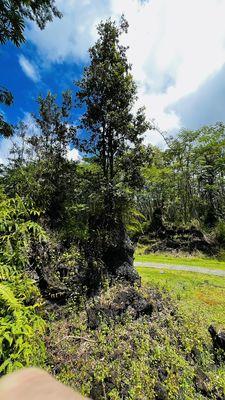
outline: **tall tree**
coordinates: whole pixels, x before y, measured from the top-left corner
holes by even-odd
[[[41,187],[40,195],[45,203],[45,209],[51,226],[55,227],[60,225],[63,219],[64,205],[68,198],[72,189],[72,184],[74,168],[67,159],[67,154],[71,142],[75,140],[76,129],[71,122],[72,98],[70,91],[66,91],[62,93],[62,103],[59,105],[57,104],[56,97],[49,92],[45,98],[39,97],[38,101],[39,105],[39,115],[34,115],[34,119],[39,130],[39,134],[35,135],[29,140],[34,150],[36,156],[38,181]]]
[[[94,46],[89,49],[90,64],[84,71],[83,77],[77,84],[80,90],[77,92],[78,102],[86,109],[81,119],[80,128],[85,131],[85,140],[80,141],[81,149],[93,158],[94,163],[99,165],[101,170],[101,177],[100,188],[96,190],[99,196],[99,206],[95,209],[95,213],[89,216],[89,229],[91,233],[91,237],[86,253],[88,257],[100,260],[96,265],[101,265],[102,260],[108,274],[117,275],[122,269],[124,275],[131,277],[134,281],[137,277],[132,267],[132,260],[133,250],[128,239],[125,226],[125,213],[131,202],[134,183],[129,177],[136,176],[141,166],[140,157],[135,157],[135,153],[141,155],[142,136],[149,127],[142,108],[135,113],[134,107],[137,96],[137,88],[131,73],[131,67],[127,58],[127,48],[120,44],[120,36],[128,30],[128,22],[122,17],[119,26],[110,19],[99,24],[98,29],[99,38]],[[93,278],[94,263],[90,261],[90,275],[88,279],[95,285],[101,284],[102,274],[101,269]],[[126,173],[129,179],[120,179]],[[128,158],[132,159],[133,163],[128,163]]]
[[[33,115],[35,129],[34,130],[35,134],[31,136],[27,135],[27,125],[21,124],[17,128],[20,139],[19,144],[15,145],[11,152],[13,156],[9,164],[6,168],[7,174],[6,181],[7,193],[13,196],[17,193],[22,196],[25,194],[31,199],[37,207],[43,209],[50,225],[54,227],[60,225],[64,217],[65,205],[72,193],[74,182],[74,172],[76,168],[76,163],[70,162],[67,158],[67,154],[70,144],[74,140],[76,133],[76,129],[71,122],[72,97],[70,92],[67,91],[62,94],[62,101],[60,105],[57,102],[56,97],[49,92],[45,98],[39,97],[38,101],[39,105],[39,111],[38,115]]]
[[[115,167],[116,160],[127,152],[130,148],[141,145],[142,137],[143,133],[148,129],[148,124],[145,119],[144,110],[140,108],[135,115],[133,109],[137,96],[137,89],[131,73],[131,66],[128,62],[126,52],[127,48],[120,44],[119,40],[122,33],[126,33],[128,28],[128,22],[122,17],[119,28],[114,21],[108,20],[99,24],[98,29],[99,38],[94,46],[89,51],[91,64],[84,71],[84,76],[77,84],[80,90],[78,91],[77,96],[81,104],[85,106],[86,110],[82,118],[80,127],[86,131],[87,138],[81,142],[81,148],[89,154],[95,155],[96,161],[101,165],[104,178],[104,185],[112,201],[114,194],[114,188],[119,171]]]
[[[44,98],[40,96],[38,99],[39,109],[39,115],[35,115],[33,116],[37,126],[40,131],[40,136],[36,135],[30,140],[35,147],[37,156],[42,159],[51,156],[59,159],[65,157],[69,144],[75,139],[76,129],[71,122],[72,98],[72,93],[68,90],[62,93],[62,104],[58,105],[56,101],[56,96],[48,92],[47,96]]]

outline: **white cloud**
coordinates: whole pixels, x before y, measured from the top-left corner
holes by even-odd
[[[9,158],[12,158],[10,151],[14,145],[21,146],[22,142],[21,138],[17,136],[14,136],[10,138],[2,138],[0,141],[0,164],[5,164],[5,166],[8,162]],[[30,113],[25,113],[22,121],[26,126],[26,137],[37,136],[40,134],[40,130],[38,126],[36,124],[34,119]],[[80,161],[83,159],[82,158],[79,152],[76,148],[72,148],[72,149],[68,147],[66,157],[68,160],[75,161]],[[29,157],[32,157],[32,154],[30,154]],[[35,154],[33,154],[33,157],[35,157]]]
[[[19,57],[19,63],[23,71],[27,77],[28,77],[35,82],[37,82],[40,80],[40,76],[37,67],[28,60],[25,56],[21,55]]]
[[[12,143],[11,139],[7,139],[0,136],[0,164],[6,164],[9,154],[10,148],[12,147]],[[3,110],[0,109],[0,114],[4,116],[4,120],[7,121],[7,118]]]
[[[155,119],[162,130],[175,130],[181,127],[179,116],[173,111],[173,104],[189,94],[195,92],[208,78],[222,67],[225,61],[225,30],[223,24],[223,18],[225,10],[225,0],[219,0],[152,0],[141,5],[138,0],[111,0],[112,10],[115,15],[119,15],[124,12],[130,24],[129,34],[124,39],[129,46],[129,58],[132,62],[134,75],[139,84],[139,103],[146,105],[147,115]],[[151,142],[151,132],[148,138]]]
[[[10,153],[10,151],[13,147],[13,145],[21,146],[22,142],[21,138],[18,136],[14,136],[10,138],[2,138],[0,141],[0,164],[7,164],[9,159],[13,157]],[[29,137],[34,135],[38,135],[40,131],[35,122],[31,114],[27,113],[25,113],[22,121],[26,126],[26,136]]]
[[[22,122],[26,125],[26,135],[29,137],[36,135],[38,136],[40,134],[40,130],[36,123],[34,118],[33,117],[31,113],[25,112],[24,115]]]
[[[73,59],[73,61],[87,60],[88,56],[88,49],[94,38],[96,38],[96,26],[100,20],[108,17],[110,9],[108,0],[57,0],[56,3],[59,9],[63,14],[63,19],[54,19],[54,21],[48,24],[44,31],[40,31],[35,24],[31,24],[26,34],[28,39],[30,39],[38,48],[40,53],[44,58],[46,63],[49,62],[60,62],[66,59]]]
[[[81,159],[81,157],[78,150],[76,148],[70,149],[68,147],[67,154],[67,159],[71,161],[80,161]]]
[[[180,117],[173,110],[173,104],[188,95],[197,91],[201,85],[221,68],[225,61],[225,31],[224,26],[225,0],[153,0],[142,2],[138,0],[79,0],[57,0],[57,4],[64,14],[63,20],[56,20],[41,32],[33,24],[27,34],[28,38],[36,44],[40,53],[50,62],[57,62],[71,59],[76,62],[87,61],[87,49],[96,39],[96,25],[99,20],[110,16],[117,19],[123,12],[130,23],[129,34],[123,37],[123,42],[131,47],[128,52],[129,59],[133,65],[133,74],[138,84],[139,96],[139,105],[145,105],[148,118],[156,120],[161,130],[175,131],[181,127]],[[151,141],[152,134],[147,135],[146,141]],[[154,141],[160,137],[156,135]]]
[[[12,147],[12,141],[9,139],[2,138],[0,141],[0,164],[7,164],[9,155],[10,154],[10,150]]]

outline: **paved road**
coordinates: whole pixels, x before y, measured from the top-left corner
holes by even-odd
[[[164,269],[175,270],[188,271],[193,272],[210,275],[225,277],[225,271],[223,270],[210,269],[208,268],[195,266],[179,265],[166,264],[162,263],[144,262],[137,262],[137,261],[133,264],[137,267],[148,267],[162,270]]]

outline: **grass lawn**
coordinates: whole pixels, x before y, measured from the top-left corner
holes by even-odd
[[[142,278],[142,282],[145,284],[151,284],[168,290],[172,297],[176,300],[183,315],[193,316],[193,320],[198,320],[201,328],[207,328],[212,322],[218,327],[225,327],[225,280],[223,277],[207,276],[196,273],[186,272],[183,271],[159,270],[143,267],[136,268],[137,269]],[[177,264],[183,264],[183,260],[179,258]],[[144,258],[148,262],[149,259]],[[162,257],[159,261],[162,262]]]
[[[169,254],[146,254],[148,255],[143,254],[143,250],[144,249],[140,248],[136,251],[135,256],[135,261],[142,262],[150,262],[170,264],[177,265],[183,265],[203,267],[212,269],[225,270],[225,262],[224,260],[220,261],[215,258],[199,257],[180,255],[177,256]]]

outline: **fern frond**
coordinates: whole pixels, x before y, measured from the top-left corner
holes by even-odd
[[[0,283],[0,301],[1,303],[1,299],[7,307],[12,311],[15,311],[21,309],[22,306],[19,300],[15,297],[13,292],[7,284],[2,283],[1,285]]]
[[[18,273],[17,269],[13,266],[11,266],[4,264],[0,262],[0,281],[11,281]]]
[[[33,205],[28,203],[18,196],[12,199],[8,198],[1,191],[0,186],[0,375],[11,372],[19,368],[34,365],[43,366],[46,354],[43,340],[43,336],[46,328],[46,324],[39,314],[38,310],[41,305],[41,295],[35,283],[26,275],[25,270],[28,265],[33,242],[38,241],[43,242],[46,238],[46,234],[40,225],[31,220],[31,215],[39,215],[39,212],[33,209]]]

